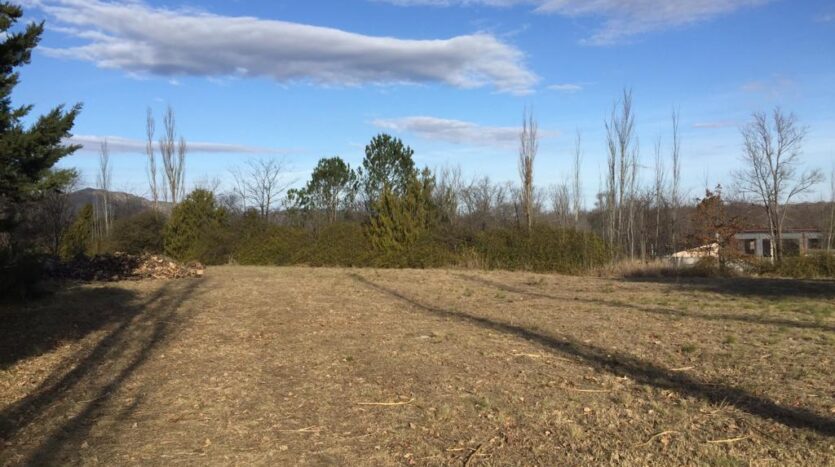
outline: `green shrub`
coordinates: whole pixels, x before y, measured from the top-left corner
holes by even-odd
[[[71,259],[91,252],[93,240],[93,205],[88,203],[80,210],[72,224],[64,236],[60,250],[60,254],[63,259]]]
[[[346,222],[339,222],[327,226],[318,232],[314,242],[308,247],[306,255],[306,262],[313,266],[334,266],[357,267],[367,266],[371,264],[373,254],[371,242],[361,224]]]
[[[236,262],[246,265],[285,265],[306,263],[309,249],[313,242],[311,235],[305,229],[293,227],[273,226],[264,226],[253,232],[249,232],[240,242],[234,250],[233,258]]]
[[[610,254],[603,241],[593,234],[569,229],[559,229],[547,226],[534,226],[530,233],[524,232],[517,229],[497,229],[484,231],[476,235],[474,249],[481,257],[484,268],[493,269],[528,270],[542,272],[576,273],[606,264],[610,258]]]
[[[436,232],[425,232],[408,245],[399,250],[375,250],[372,264],[376,267],[391,268],[435,268],[453,265],[460,263],[459,255],[442,242]]]
[[[803,256],[785,257],[782,262],[776,265],[773,272],[780,276],[796,278],[830,278],[835,277],[835,254],[822,252]]]
[[[197,260],[209,264],[215,264],[225,262],[225,258],[220,257],[227,251],[228,237],[226,230],[226,211],[216,204],[213,194],[207,190],[197,189],[191,193],[179,204],[173,210],[171,216],[164,230],[164,249],[167,254],[179,260]]]
[[[165,216],[161,213],[149,210],[127,218],[120,219],[114,222],[109,244],[110,250],[133,254],[150,253],[162,253],[164,249],[164,239],[163,234],[166,221]]]

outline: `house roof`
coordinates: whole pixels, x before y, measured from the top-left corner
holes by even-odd
[[[820,229],[814,228],[796,228],[792,229],[783,229],[783,233],[821,233]],[[769,234],[770,230],[766,228],[751,228],[749,229],[745,229],[738,232],[739,234],[754,233],[760,233]]]

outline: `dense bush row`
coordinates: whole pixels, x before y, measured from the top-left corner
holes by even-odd
[[[786,257],[779,263],[773,263],[769,261],[758,261],[753,263],[754,269],[757,274],[797,278],[830,278],[835,277],[835,254],[829,253],[822,252],[803,256]]]
[[[181,260],[197,260],[207,264],[288,265],[363,267],[425,268],[454,266],[575,273],[601,266],[610,260],[610,254],[602,241],[591,233],[545,226],[536,226],[529,232],[513,228],[498,228],[479,230],[447,223],[424,223],[410,227],[409,235],[396,242],[379,241],[390,229],[381,229],[375,223],[351,221],[332,222],[316,229],[273,224],[253,211],[234,217],[217,205],[210,193],[197,190],[176,207],[168,219],[158,213],[146,212],[118,222],[108,244],[111,250],[134,253],[147,252],[162,252]]]

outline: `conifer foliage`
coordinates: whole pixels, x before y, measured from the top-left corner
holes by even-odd
[[[191,260],[203,258],[207,250],[212,248],[216,242],[214,237],[226,222],[227,214],[224,208],[218,206],[213,194],[208,190],[198,189],[192,192],[179,204],[174,208],[164,233],[164,245],[166,254],[181,260]]]
[[[14,31],[13,27],[23,15],[22,9],[14,4],[3,2],[0,6],[0,32],[3,39],[0,43],[0,233],[11,231],[17,219],[20,203],[30,196],[38,183],[59,159],[76,151],[80,146],[62,144],[64,139],[68,136],[81,107],[77,104],[68,110],[60,105],[39,118],[30,126],[25,126],[22,121],[32,109],[31,104],[15,107],[10,96],[20,79],[16,69],[30,62],[32,51],[38,44],[44,29],[44,23],[29,24],[21,31]]]
[[[91,251],[93,242],[94,214],[92,204],[87,203],[78,213],[73,223],[65,235],[63,241],[61,249],[61,256],[65,259],[72,259],[78,256],[85,255]]]
[[[420,176],[414,176],[407,182],[405,192],[400,196],[388,184],[384,185],[382,194],[374,205],[374,216],[370,219],[369,234],[373,244],[377,249],[390,252],[395,251],[401,251],[416,243],[421,236],[431,228],[436,212],[432,198],[432,194],[434,187],[434,178],[428,169],[424,169]]]

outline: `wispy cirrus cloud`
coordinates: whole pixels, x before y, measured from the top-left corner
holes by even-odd
[[[505,127],[485,126],[472,122],[426,116],[411,116],[405,117],[373,120],[372,124],[379,128],[400,132],[412,133],[422,138],[433,141],[438,141],[456,144],[464,144],[480,146],[511,146],[517,143],[519,139],[520,127]],[[540,136],[545,138],[558,136],[559,132],[547,130],[539,130]]]
[[[792,93],[796,93],[798,89],[795,81],[789,78],[781,76],[774,76],[769,78],[754,80],[745,83],[740,86],[740,90],[749,93],[756,93],[765,95],[775,99]]]
[[[575,93],[583,90],[584,89],[583,85],[574,83],[562,83],[560,84],[555,84],[547,86],[547,89],[550,90],[565,93]]]
[[[121,154],[145,153],[146,141],[116,136],[82,135],[74,135],[66,140],[65,143],[83,146],[80,151],[98,153],[102,145],[106,140],[110,153]],[[187,147],[191,153],[212,154],[230,154],[253,155],[286,154],[293,150],[282,148],[269,148],[245,145],[204,142],[187,142]]]
[[[397,5],[406,6],[462,6],[477,5],[497,7],[508,7],[522,5],[533,7],[536,12],[556,14],[571,17],[596,17],[604,19],[602,25],[589,37],[582,41],[590,45],[606,45],[616,43],[646,33],[684,26],[734,12],[747,7],[754,7],[767,3],[772,0],[380,0]]]
[[[730,120],[720,120],[718,121],[708,121],[696,122],[692,124],[692,128],[697,129],[717,129],[737,127],[740,126],[738,122]]]
[[[52,56],[91,62],[102,68],[116,69],[137,75],[154,75],[172,78],[180,76],[230,77],[266,77],[282,83],[307,82],[330,85],[403,84],[439,83],[461,88],[491,86],[500,91],[523,94],[529,92],[538,81],[538,77],[526,67],[524,54],[518,49],[489,34],[481,33],[434,40],[414,40],[358,34],[336,29],[261,18],[224,16],[202,12],[156,8],[137,0],[108,1],[94,0],[29,0],[30,4],[44,12],[62,33],[86,42],[80,46],[39,48]]]

